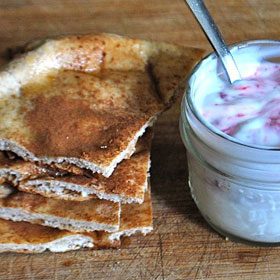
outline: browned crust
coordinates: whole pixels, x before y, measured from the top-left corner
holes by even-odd
[[[114,173],[108,178],[106,178],[100,175],[95,178],[90,178],[83,176],[66,176],[57,180],[60,180],[66,183],[71,183],[83,186],[89,188],[93,188],[97,191],[108,194],[114,194],[129,198],[140,198],[144,197],[144,192],[145,190],[143,186],[145,186],[147,181],[147,174],[150,156],[150,151],[143,151],[133,156],[128,160],[124,160],[116,169]]]
[[[82,196],[80,192],[69,190],[64,188],[63,192],[61,194],[51,190],[47,191],[38,188],[38,184],[31,185],[21,184],[17,186],[17,190],[24,192],[32,194],[35,194],[43,196],[47,198],[51,198],[55,199],[72,201],[79,202],[86,201],[94,199],[98,199],[98,196],[94,194],[90,194],[86,196]],[[47,180],[42,183],[43,184],[49,181],[47,181]],[[113,201],[115,200],[109,199],[105,199],[108,200]],[[122,199],[116,199],[118,202]]]
[[[153,218],[152,207],[151,194],[150,187],[145,194],[144,202],[143,203],[139,205],[135,204],[123,204],[121,207],[121,214],[120,231],[126,231],[134,229],[139,229],[139,231],[144,228],[153,227]]]
[[[106,178],[101,175],[97,175],[93,177],[89,177],[76,175],[69,175],[61,177],[42,177],[38,179],[24,181],[19,184],[18,188],[23,191],[33,192],[37,193],[36,183],[30,185],[32,181],[41,183],[42,184],[54,181],[61,182],[61,184],[65,189],[65,194],[69,194],[68,199],[82,201],[92,199],[95,195],[84,196],[80,195],[76,192],[67,190],[67,184],[72,184],[80,186],[85,190],[91,190],[96,192],[97,197],[101,197],[104,195],[114,195],[119,197],[114,199],[116,200],[125,201],[131,199],[141,201],[143,201],[147,184],[150,155],[150,151],[143,151],[134,155],[129,159],[121,162],[110,177]],[[41,192],[40,194],[49,197],[63,198],[67,198],[53,193]]]
[[[70,201],[64,201],[63,203],[59,200],[47,198],[39,195],[21,192],[17,192],[11,194],[4,198],[0,198],[0,208],[4,209],[17,209],[26,212],[30,216],[37,214],[47,215],[55,217],[59,220],[60,218],[80,222],[90,222],[96,224],[106,226],[104,225],[119,227],[119,220],[120,206],[119,204],[104,200],[94,199],[87,201],[80,202]],[[73,227],[62,226],[61,229],[71,229],[71,231],[82,232],[82,228],[78,230]],[[39,218],[30,222],[37,224],[44,224],[44,219]],[[86,228],[85,231],[89,231]],[[2,216],[2,218],[6,218]]]
[[[16,130],[9,127],[1,128],[0,138],[9,142],[2,145],[2,149],[12,149],[30,160],[38,160],[49,163],[57,161],[59,157],[67,161],[72,157],[72,163],[85,166],[95,172],[97,171],[109,176],[118,162],[132,154],[135,140],[139,137],[140,131],[153,120],[156,115],[168,107],[173,101],[179,81],[183,80],[194,63],[202,54],[201,50],[161,43],[143,41],[105,34],[97,35],[73,36],[47,41],[39,47],[10,63],[0,75],[6,91],[5,80],[13,80],[21,85],[20,106],[18,113],[22,116],[21,121],[21,129]],[[26,150],[17,150],[15,145]],[[90,98],[99,102],[89,102]],[[104,97],[104,89],[108,95]],[[38,77],[44,77],[44,82]],[[55,92],[57,88],[61,89]]]
[[[101,199],[105,195],[114,195],[108,200],[121,201],[137,201],[141,203],[144,199],[144,194],[147,184],[148,173],[150,158],[150,147],[152,139],[152,130],[148,129],[143,137],[141,137],[137,144],[135,153],[130,159],[124,160],[119,164],[111,176],[107,178],[99,174],[89,174],[89,172],[84,172],[80,170],[81,175],[74,174],[72,175],[68,173],[62,176],[56,175],[56,171],[48,166],[38,166],[31,162],[27,162],[19,159],[8,159],[5,155],[0,153],[0,171],[2,182],[7,181],[22,191],[40,194],[46,197],[77,201],[84,201],[97,197],[93,194],[85,196],[78,192],[72,191],[67,188],[67,184],[72,184],[77,185],[84,190],[93,190]],[[58,194],[53,192],[49,192],[41,190],[37,187],[39,183],[50,183],[55,181],[65,189],[64,193]],[[22,179],[16,180],[14,176],[10,176],[16,171]],[[62,174],[59,170],[58,175]],[[70,172],[72,168],[70,165]],[[65,170],[69,171],[66,167]]]
[[[0,219],[0,249],[2,245],[9,244],[12,248],[12,245],[30,245],[37,246],[58,240],[65,237],[77,234],[65,230],[61,230],[54,228],[33,224],[25,222],[16,222]],[[91,233],[78,233],[81,235],[89,236],[92,240],[93,245],[94,245],[93,249],[119,248],[121,244],[120,240],[109,240],[109,234],[105,232],[93,232]],[[16,252],[21,253],[38,253],[31,250],[20,250],[15,248],[8,250],[1,250],[1,252],[6,251]]]
[[[0,219],[0,244],[31,244],[33,245],[47,243],[72,234],[71,232],[54,228],[23,222],[13,222]],[[152,209],[150,187],[146,193],[144,203],[140,205],[135,204],[127,205],[122,205],[122,211],[120,225],[120,235],[129,235],[137,233],[145,233],[147,228],[152,229]],[[89,233],[79,233],[91,237],[94,243],[94,249],[113,248],[120,248],[120,239],[111,240],[112,234],[102,231],[100,232],[97,231]],[[23,251],[17,250],[11,250],[23,253],[31,253],[27,250]]]
[[[39,225],[32,224],[25,222],[16,222],[0,219],[0,244],[7,243],[11,243],[18,244],[22,243],[31,244],[36,244],[49,242],[60,238],[66,236],[71,233],[67,231],[56,229],[57,228],[46,227]]]

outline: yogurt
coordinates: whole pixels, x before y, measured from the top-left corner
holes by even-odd
[[[214,54],[210,55],[196,66],[188,82],[188,89],[183,99],[182,106],[180,124],[181,135],[187,149],[188,155],[189,185],[192,196],[200,211],[207,221],[222,234],[256,242],[273,243],[280,243],[280,64],[271,61],[280,54],[280,42],[272,41],[253,41],[235,46],[231,50],[244,79],[229,85],[222,69]]]
[[[233,84],[223,83],[222,89],[217,90],[215,87],[210,88],[201,101],[198,108],[199,112],[205,120],[222,132],[247,144],[275,147],[280,147],[280,64],[265,62],[260,62],[260,66],[252,65],[254,69],[254,73],[245,79],[238,81]],[[249,67],[243,65],[240,67]]]

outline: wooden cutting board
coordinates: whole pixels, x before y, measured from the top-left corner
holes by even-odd
[[[185,150],[178,133],[178,124],[179,102],[173,109],[165,114],[157,123],[152,152],[152,176],[154,219],[154,232],[145,237],[138,236],[125,241],[121,250],[80,251],[61,254],[45,253],[37,255],[19,255],[10,253],[0,254],[0,279],[7,280],[30,279],[73,279],[77,280],[96,279],[163,279],[167,280],[184,279],[280,279],[280,248],[254,247],[227,241],[209,228],[200,215],[186,187],[187,177],[187,168]],[[154,0],[150,1],[130,0],[94,0],[90,1],[54,0],[17,0],[0,0],[0,52],[2,53],[9,47],[13,47],[34,39],[61,34],[99,32],[109,32],[141,38],[166,41],[210,49],[202,33],[182,0]],[[218,24],[228,43],[251,39],[265,38],[280,39],[280,1],[273,0],[207,0],[206,3]]]

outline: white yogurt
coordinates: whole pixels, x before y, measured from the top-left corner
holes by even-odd
[[[249,144],[265,146],[280,147],[280,64],[261,62],[258,66],[254,65],[248,66],[254,68],[254,74],[244,79],[233,84],[223,83],[222,89],[218,90],[214,87],[209,88],[207,93],[205,93],[197,109],[204,119],[222,132],[231,136],[245,143]],[[239,67],[249,67],[243,64]]]
[[[189,178],[192,195],[200,211],[210,224],[222,231],[225,235],[230,234],[237,237],[252,241],[271,243],[280,242],[280,151],[274,148],[280,148],[280,64],[268,62],[272,57],[280,56],[280,42],[266,41],[256,41],[234,47],[231,51],[236,60],[242,75],[245,79],[229,86],[225,79],[222,69],[213,55],[202,61],[197,67],[189,80],[189,91],[182,102],[181,129],[182,138],[188,150]]]

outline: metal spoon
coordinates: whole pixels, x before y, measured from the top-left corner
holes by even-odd
[[[218,29],[218,28],[202,0],[185,0],[205,34],[215,51],[217,55],[220,59],[230,81],[232,83],[237,80],[240,80],[241,78],[239,71],[235,62]]]

